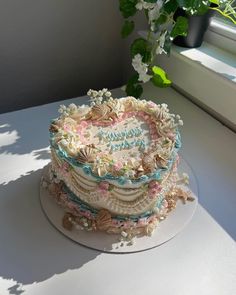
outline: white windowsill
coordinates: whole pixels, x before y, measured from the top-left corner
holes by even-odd
[[[162,55],[157,57],[157,63],[165,69],[173,83],[174,87],[178,89],[196,103],[205,109],[224,123],[235,130],[236,130],[236,56],[205,42],[200,48],[195,48],[191,49],[174,46],[173,45],[170,57]]]
[[[204,38],[206,42],[210,43],[211,44],[228,52],[230,52],[236,55],[236,27],[230,24],[231,23],[227,24],[221,20],[215,17],[212,20],[208,30],[206,33]]]

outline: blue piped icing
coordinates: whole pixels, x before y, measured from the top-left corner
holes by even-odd
[[[168,161],[167,166],[168,167],[162,168],[161,168],[152,173],[148,175],[143,175],[136,179],[132,179],[122,176],[115,176],[109,173],[103,176],[100,176],[96,174],[92,171],[91,166],[88,164],[83,164],[79,162],[74,158],[69,156],[65,150],[64,150],[58,145],[54,142],[54,133],[50,132],[50,141],[51,147],[53,147],[60,158],[62,158],[70,164],[75,167],[80,167],[86,175],[92,176],[94,178],[98,181],[109,180],[116,181],[119,185],[123,185],[127,183],[131,183],[136,184],[145,182],[149,180],[161,180],[162,178],[163,173],[169,172],[171,168],[176,159],[179,148],[180,150],[181,144],[181,139],[179,131],[177,129],[176,134],[175,143],[175,147],[172,154],[172,158]]]

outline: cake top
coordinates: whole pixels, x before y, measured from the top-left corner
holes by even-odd
[[[170,169],[171,165],[177,156],[177,152],[181,144],[178,130],[178,126],[184,124],[179,116],[170,114],[166,104],[155,104],[154,102],[145,100],[138,100],[133,97],[113,98],[107,88],[99,91],[89,90],[87,94],[91,97],[90,105],[75,106],[75,104],[71,104],[67,107],[63,105],[59,108],[60,117],[52,121],[50,129],[51,146],[55,148],[62,156],[74,166],[82,167],[84,172],[100,179],[114,179],[119,181],[119,183],[145,181],[150,178],[158,179],[161,171]]]

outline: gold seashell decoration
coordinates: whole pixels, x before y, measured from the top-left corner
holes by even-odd
[[[62,220],[62,226],[66,229],[70,231],[73,229],[73,225],[74,217],[71,213],[67,212],[67,214],[66,212]]]
[[[93,106],[91,110],[92,118],[97,120],[101,120],[107,117],[107,116],[111,111],[110,107],[108,105],[104,104],[99,104],[101,105],[95,104],[97,105]]]
[[[144,231],[145,235],[149,236],[153,236],[152,235],[158,224],[158,220],[154,220],[156,221],[153,221],[149,223],[148,224],[144,229]]]
[[[108,171],[107,170],[105,166],[105,165],[101,166],[98,166],[97,169],[97,174],[101,177],[106,175]]]
[[[186,191],[181,188],[182,187],[177,187],[175,190],[176,195],[181,201],[182,199],[183,204],[186,204],[187,201],[192,201],[190,202],[194,201],[194,197],[192,196],[190,191]]]
[[[155,157],[155,160],[158,166],[161,167],[166,168],[167,166],[168,160],[166,158],[159,154],[158,153]]]
[[[99,230],[104,230],[104,231],[108,229],[111,225],[112,224],[112,220],[111,215],[109,211],[105,209],[101,209],[98,213],[98,214],[96,218],[96,225]]]
[[[59,131],[59,127],[55,124],[51,124],[49,128],[49,131],[55,133]]]
[[[118,103],[114,104],[115,103],[105,103],[101,104],[98,104],[94,105],[89,113],[86,117],[86,119],[108,122],[113,121],[118,118],[118,113],[120,108]]]
[[[95,159],[95,155],[94,148],[87,146],[85,147],[80,149],[78,154],[77,156],[77,160],[81,163],[93,163]]]
[[[147,172],[152,172],[157,168],[155,159],[152,154],[144,154],[143,158],[142,159],[142,165],[146,173]]]
[[[142,165],[138,166],[140,167],[137,167],[135,176],[138,177],[139,177],[144,174],[144,169]]]

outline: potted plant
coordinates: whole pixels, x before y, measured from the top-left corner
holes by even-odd
[[[186,36],[177,36],[172,42],[177,45],[182,47],[193,48],[200,47],[203,41],[204,35],[209,26],[212,17],[216,11],[236,24],[235,20],[236,14],[234,6],[233,8],[234,2],[236,6],[236,0],[225,1],[227,0],[216,0],[214,1],[210,1],[210,6],[208,7],[206,12],[204,11],[193,15],[189,14],[184,10],[182,8],[178,8],[174,15],[174,19],[177,19],[178,16],[182,16],[187,17],[188,21],[188,27],[187,31]]]
[[[123,38],[127,37],[134,31],[135,23],[132,17],[138,12],[143,12],[146,17],[148,25],[148,32],[146,37],[141,37],[137,38],[132,42],[130,50],[132,59],[132,65],[136,73],[127,81],[126,90],[127,95],[131,95],[137,98],[141,96],[143,89],[141,84],[150,81],[156,86],[161,87],[166,87],[172,84],[164,70],[155,63],[156,55],[163,54],[169,54],[173,40],[179,36],[186,37],[188,30],[189,17],[197,15],[203,16],[212,11],[216,11],[236,24],[236,13],[233,4],[234,0],[119,0],[120,10],[125,20],[121,33]],[[177,14],[180,9],[185,14]]]

